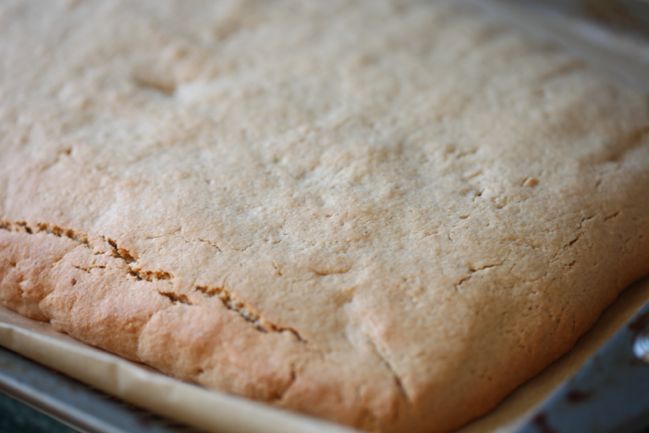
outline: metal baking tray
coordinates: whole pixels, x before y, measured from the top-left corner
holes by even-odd
[[[87,433],[199,433],[199,431],[153,414],[129,404],[123,402],[80,382],[34,362],[14,352],[0,347],[0,392],[29,406],[55,420],[48,422],[46,418],[41,422],[39,431],[71,431],[61,427],[59,423],[69,426],[72,431]],[[24,408],[20,413],[29,416],[30,411]],[[12,408],[21,407],[14,403],[6,402]],[[4,432],[0,423],[0,433],[15,433],[11,431]],[[14,421],[13,428],[18,428],[18,423]]]

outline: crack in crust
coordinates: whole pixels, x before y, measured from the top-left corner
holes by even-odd
[[[131,265],[137,261],[137,257],[132,253],[126,249],[117,245],[116,241],[108,237],[104,236],[102,238],[109,247],[111,256],[121,260],[126,263],[129,270],[129,274],[139,280],[145,280],[151,282],[157,280],[171,280],[173,277],[171,273],[161,270],[145,270],[139,267]]]
[[[181,303],[182,304],[189,305],[193,305],[186,295],[182,294],[180,294],[170,291],[159,291],[159,294],[165,297],[170,300],[173,304]]]
[[[370,344],[370,346],[382,365],[388,370],[393,378],[396,387],[399,392],[406,402],[410,403],[412,401],[411,398],[403,384],[400,376],[393,366],[387,358],[381,351],[378,344],[371,335],[365,333],[365,335]]]
[[[16,221],[0,220],[0,230],[17,233],[32,234],[43,234],[66,238],[94,251],[95,254],[105,254],[123,262],[127,267],[129,275],[139,281],[154,282],[159,281],[170,284],[174,278],[173,274],[164,270],[147,270],[135,265],[138,259],[135,254],[118,245],[116,241],[106,236],[99,237],[100,245],[94,245],[87,234],[68,228],[64,228],[54,224],[42,223],[31,224],[25,221]],[[262,317],[255,308],[247,304],[231,292],[221,287],[197,286],[193,289],[209,297],[217,297],[225,308],[236,313],[244,320],[255,325],[255,329],[264,333],[274,332],[279,333],[288,332],[300,343],[308,343],[297,330],[272,323]],[[186,294],[178,293],[173,290],[157,290],[158,294],[168,299],[174,304],[195,305]],[[88,272],[92,269],[105,269],[101,266],[92,266],[88,268],[73,266],[81,271]]]
[[[562,248],[564,250],[571,247],[580,240],[583,234],[583,227],[585,223],[594,219],[596,215],[586,216],[581,218],[577,228],[575,236],[571,240],[565,244]],[[613,218],[609,218],[604,221],[612,219]]]
[[[505,263],[500,261],[499,263],[488,264],[477,268],[473,267],[468,268],[469,273],[456,282],[454,286],[456,290],[459,290],[463,284],[469,280],[477,273],[501,266]]]
[[[281,403],[284,399],[291,387],[296,383],[297,377],[297,372],[295,367],[292,363],[290,366],[290,373],[288,383],[268,399],[267,401],[271,403]]]
[[[255,328],[261,332],[290,332],[299,342],[306,342],[302,337],[295,329],[287,327],[281,327],[266,320],[257,312],[251,306],[247,305],[234,294],[223,287],[212,287],[201,285],[196,285],[195,290],[208,297],[216,297],[221,300],[224,306],[230,310],[238,312],[245,320],[255,325]]]

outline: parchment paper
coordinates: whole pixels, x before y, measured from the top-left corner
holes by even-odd
[[[215,391],[209,390],[164,376],[146,367],[123,359],[79,342],[65,335],[55,332],[46,324],[28,320],[0,306],[0,344],[21,354],[131,403],[206,431],[217,433],[343,433],[353,431],[335,425]],[[462,429],[460,433],[510,433],[526,419],[534,408],[541,402],[563,381],[568,378],[643,305],[649,301],[649,279],[630,287],[604,314],[593,329],[583,337],[573,350],[538,376],[517,390],[492,412]]]

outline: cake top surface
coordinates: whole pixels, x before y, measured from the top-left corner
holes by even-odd
[[[454,2],[404,1],[164,1],[4,2],[0,7],[0,233],[0,257],[62,249],[28,294],[4,295],[3,302],[81,339],[182,378],[367,429],[390,431],[447,431],[486,411],[515,387],[570,347],[625,284],[647,272],[649,201],[648,97],[607,82],[587,65],[556,48],[531,39]],[[36,270],[35,259],[24,259],[23,267]]]

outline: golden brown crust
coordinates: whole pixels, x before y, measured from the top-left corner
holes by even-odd
[[[8,1],[0,5],[0,131],[0,303],[94,345],[147,364],[176,377],[369,430],[389,432],[446,432],[481,414],[569,348],[626,285],[649,272],[649,113],[646,97],[609,83],[558,49],[541,45],[451,2],[348,1],[314,2],[196,2],[192,8],[182,1],[114,1],[70,5]]]

